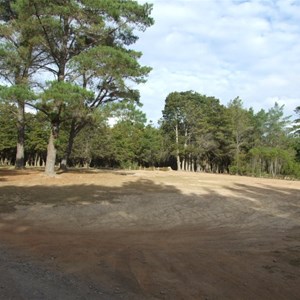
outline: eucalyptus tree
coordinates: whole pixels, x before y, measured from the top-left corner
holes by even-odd
[[[80,85],[82,89],[80,93],[82,97],[75,97],[77,105],[70,105],[71,98],[65,101],[68,93],[67,86],[59,85],[65,93],[56,93],[56,100],[51,96],[51,92],[47,92],[35,106],[48,115],[51,126],[51,132],[49,140],[48,155],[52,157],[47,162],[46,172],[49,176],[54,174],[56,156],[55,151],[55,143],[61,123],[67,115],[70,122],[70,138],[66,152],[66,159],[70,154],[74,138],[88,122],[91,110],[106,102],[132,98],[137,99],[139,95],[137,91],[129,87],[130,82],[139,83],[144,81],[151,68],[141,66],[138,62],[141,53],[129,49],[129,46],[136,42],[138,38],[134,33],[139,30],[143,31],[149,26],[153,24],[153,20],[150,16],[152,6],[146,3],[142,5],[133,0],[83,0],[79,1],[71,0],[64,1],[50,0],[33,0],[27,3],[23,2],[23,8],[30,12],[35,27],[44,40],[40,44],[41,50],[49,55],[48,63],[43,65],[44,70],[51,74],[50,78],[59,83],[66,82],[71,90],[70,95],[75,89],[74,85]],[[88,90],[91,94],[84,94],[83,90]],[[48,86],[53,88],[53,83]],[[50,101],[49,106],[46,101]]]

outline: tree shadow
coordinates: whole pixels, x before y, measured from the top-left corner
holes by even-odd
[[[207,192],[207,197],[212,200],[207,203],[207,199],[201,202],[206,204],[205,208],[209,215],[208,219],[213,220],[220,226],[226,226],[231,225],[241,229],[249,227],[269,228],[282,230],[289,227],[300,226],[300,189],[294,188],[275,187],[274,185],[261,184],[260,186],[248,184],[235,183],[234,185],[223,186],[226,196],[214,191],[212,188],[204,188]],[[214,214],[210,214],[213,210]],[[222,216],[220,219],[218,216]]]
[[[183,193],[178,187],[168,184],[158,184],[152,180],[133,177],[134,173],[117,171],[108,173],[127,176],[131,176],[120,186],[112,186],[83,183],[85,184],[54,185],[50,186],[43,185],[29,186],[1,186],[0,203],[0,213],[7,213],[16,211],[17,207],[29,207],[38,204],[51,207],[76,207],[77,211],[80,207],[88,216],[97,213],[102,216],[120,213],[126,220],[126,215],[132,219],[130,224],[147,225],[164,224],[171,227],[175,226],[205,224],[211,226],[225,226],[244,227],[256,220],[256,224],[261,226],[268,225],[278,227],[296,223],[300,213],[300,194],[298,189],[286,188],[277,188],[273,186],[263,185],[257,186],[238,183],[222,187],[230,193],[223,194],[210,187],[198,185],[201,193]],[[91,174],[96,172],[87,170],[81,170],[80,172]],[[85,218],[82,213],[80,218]]]
[[[26,168],[19,170],[9,168],[5,168],[1,167],[0,170],[0,181],[7,181],[7,177],[18,176],[24,176],[31,175],[34,173],[41,173],[44,171],[40,168],[30,169],[31,168]]]
[[[0,182],[8,181],[8,177],[17,176],[23,176],[33,174],[29,172],[24,170],[14,170],[6,168],[0,168]]]
[[[300,219],[300,185],[298,189],[292,188],[288,188],[280,187],[278,188],[273,185],[264,184],[260,186],[255,186],[237,183],[234,187],[228,189],[234,193],[237,198],[243,199],[243,201],[247,202],[247,206],[256,210],[260,210],[266,213],[272,213],[276,215],[280,218],[288,218],[293,217]]]
[[[106,203],[113,204],[129,204],[134,199],[142,205],[147,201],[141,196],[137,201],[137,197],[149,193],[155,193],[172,194],[174,193],[181,194],[180,190],[170,185],[157,184],[150,180],[144,179],[139,179],[136,181],[124,183],[121,187],[114,187],[91,184],[87,184],[65,185],[61,186],[57,185],[51,186],[42,185],[30,186],[5,186],[1,187],[0,206],[0,213],[15,212],[17,206],[31,206],[37,204],[56,206],[64,206],[96,204]],[[128,172],[126,175],[130,175]]]

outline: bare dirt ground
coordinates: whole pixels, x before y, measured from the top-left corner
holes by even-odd
[[[0,299],[300,299],[300,182],[219,175],[153,171],[72,171],[48,179],[39,171],[29,170],[19,171],[0,169]]]

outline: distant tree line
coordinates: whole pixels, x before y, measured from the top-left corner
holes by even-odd
[[[175,92],[168,95],[162,117],[161,128],[169,158],[173,160],[177,170],[214,172],[219,173],[243,174],[259,176],[287,176],[300,177],[300,119],[293,120],[289,117],[284,117],[284,106],[276,104],[267,111],[262,109],[256,114],[252,108],[245,109],[242,100],[238,97],[229,102],[227,106],[221,105],[219,100],[214,97],[208,97],[192,91],[185,92]],[[295,113],[300,114],[300,106]]]
[[[193,172],[223,173],[244,175],[295,178],[300,178],[300,119],[292,120],[284,115],[284,107],[276,104],[267,111],[263,109],[256,113],[251,109],[244,108],[242,100],[238,97],[229,102],[227,106],[222,105],[218,99],[190,91],[170,93],[166,99],[162,117],[158,127],[147,123],[146,116],[138,105],[131,101],[104,105],[95,111],[89,122],[75,138],[69,160],[68,167],[123,168],[128,169],[170,167],[174,170]],[[50,129],[49,123],[45,122],[45,117],[43,113],[26,113],[25,133],[26,131],[25,158],[26,166],[44,167],[46,163],[47,149],[47,140]],[[0,115],[0,122],[4,125],[0,129],[0,164],[5,165],[13,165],[15,161],[17,134],[16,106],[11,104],[1,104]],[[64,150],[68,143],[69,124],[65,123],[61,127],[61,133],[56,142],[57,154],[56,164],[58,168],[64,156]],[[300,114],[300,107],[295,111]]]

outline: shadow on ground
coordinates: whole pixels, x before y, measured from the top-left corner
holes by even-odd
[[[18,254],[20,264],[15,263],[15,255],[7,258],[0,269],[0,281],[8,283],[0,293],[13,299],[12,290],[29,299],[34,299],[34,292],[46,300],[50,285],[53,292],[59,284],[58,294],[65,288],[71,287],[75,292],[68,291],[70,300],[77,295],[84,299],[300,299],[300,258],[299,189],[279,188],[266,185],[257,186],[237,183],[223,188],[224,194],[219,190],[199,184],[200,193],[184,193],[178,188],[170,184],[159,184],[150,179],[137,178],[125,173],[120,175],[128,176],[121,186],[108,186],[104,184],[86,184],[17,186],[3,185],[0,189],[0,241],[23,251]],[[37,268],[40,280],[33,276],[37,271],[32,262],[43,263]],[[13,286],[15,280],[22,278],[24,285]],[[7,279],[5,270],[12,274],[20,274]],[[32,286],[32,282],[38,282],[31,291],[26,285]],[[23,263],[29,261],[30,267]],[[58,275],[57,270],[64,274]]]
[[[133,217],[141,225],[142,220],[153,218],[153,222],[159,222],[161,217],[167,222],[176,225],[186,225],[204,222],[212,222],[216,225],[220,224],[227,225],[231,223],[235,226],[240,226],[257,219],[256,225],[273,224],[279,226],[285,222],[297,222],[300,217],[300,190],[289,188],[277,188],[265,185],[260,187],[236,183],[232,186],[224,187],[230,194],[224,195],[218,190],[199,185],[199,190],[205,191],[200,194],[193,193],[183,194],[181,190],[170,184],[158,184],[149,179],[132,178],[119,186],[112,186],[93,184],[52,185],[19,186],[5,185],[0,188],[0,213],[6,213],[15,212],[18,206],[32,206],[36,204],[48,205],[54,207],[82,206],[86,211],[90,204],[99,204],[99,215],[115,211],[122,211]],[[124,173],[125,176],[131,173]]]

